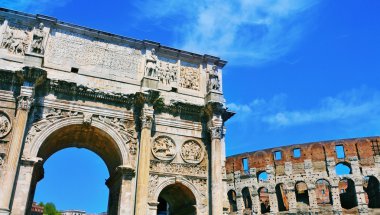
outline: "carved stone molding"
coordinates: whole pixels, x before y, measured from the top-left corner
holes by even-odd
[[[20,96],[17,98],[18,102],[18,109],[20,109],[24,110],[29,111],[34,101],[34,99],[28,96]]]
[[[10,119],[7,114],[1,111],[0,112],[0,138],[3,138],[9,134],[12,128],[12,124]]]
[[[201,144],[198,142],[194,140],[188,140],[182,144],[181,151],[181,156],[185,162],[190,163],[198,164],[199,163],[203,160],[204,154],[204,150]]]
[[[175,143],[170,137],[164,136],[159,136],[153,141],[153,145],[151,149],[154,156],[159,159],[162,160],[173,160],[176,155],[176,147]]]

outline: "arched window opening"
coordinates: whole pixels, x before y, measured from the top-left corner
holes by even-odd
[[[262,214],[269,213],[270,211],[270,203],[268,189],[264,187],[258,189],[260,205],[261,212]]]
[[[228,197],[230,208],[230,212],[235,212],[237,211],[236,196],[236,192],[234,190],[230,190],[227,195],[228,195]]]
[[[268,176],[267,172],[263,171],[262,171],[258,173],[257,178],[258,176],[258,181],[260,182],[267,181],[268,180]]]
[[[358,205],[357,202],[355,186],[354,182],[350,179],[345,178],[341,180],[340,181],[338,185],[340,193],[340,199],[342,208],[346,209],[350,209],[355,207]]]
[[[327,180],[323,179],[321,179],[316,182],[316,191],[317,203],[319,206],[332,205],[332,199],[331,188],[330,184]]]
[[[369,208],[380,208],[380,197],[379,182],[377,178],[373,176],[368,176],[364,178],[364,183],[363,185],[366,196],[366,200]]]
[[[283,211],[288,211],[289,209],[289,205],[287,197],[287,193],[286,188],[284,184],[277,184],[276,187],[276,194],[278,203],[278,207],[280,212]]]
[[[336,169],[336,174],[340,176],[341,175],[345,175],[352,174],[351,167],[349,163],[343,162],[342,163],[338,163],[336,166],[335,171]]]
[[[243,188],[242,192],[243,202],[244,200],[244,205],[245,209],[252,209],[252,204],[251,195],[249,190],[246,186],[245,188]]]
[[[296,197],[297,205],[298,208],[308,207],[309,205],[309,201],[308,188],[306,183],[304,182],[297,182],[295,186]]]

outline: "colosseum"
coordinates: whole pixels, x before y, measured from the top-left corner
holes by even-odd
[[[379,178],[380,156],[380,137],[368,137],[366,138],[348,139],[292,145],[253,152],[249,152],[227,157],[226,166],[229,208],[231,214],[326,214],[376,214],[380,213],[376,208],[380,208]]]

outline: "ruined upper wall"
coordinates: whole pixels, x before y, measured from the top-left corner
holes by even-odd
[[[334,158],[336,163],[346,162],[350,163],[349,159],[354,157],[358,158],[360,166],[364,167],[367,166],[374,166],[374,157],[380,153],[380,137],[364,137],[366,138],[347,139],[301,144],[292,145],[281,147],[251,152],[244,153],[228,157],[226,161],[226,169],[227,173],[232,173],[238,171],[244,171],[242,160],[246,157],[248,160],[249,168],[255,168],[256,172],[265,171],[268,166],[274,166],[277,175],[285,175],[285,164],[288,162],[292,163],[293,169],[293,173],[303,173],[305,168],[304,165],[305,160],[311,160],[314,171],[326,171],[326,166],[327,158]],[[342,159],[337,153],[336,146],[343,146],[344,150],[344,156]],[[281,159],[275,160],[275,152],[281,152]],[[294,150],[299,148],[300,152],[300,157],[295,157]]]
[[[204,106],[205,101],[215,100],[224,104],[222,92],[222,69],[226,62],[216,57],[192,53],[164,46],[159,43],[143,40],[137,40],[75,25],[59,21],[55,18],[41,15],[33,15],[0,8],[0,69],[16,71],[25,66],[32,66],[42,68],[48,72],[48,79],[63,80],[103,91],[128,94],[153,89],[161,92],[167,101],[180,101]]]

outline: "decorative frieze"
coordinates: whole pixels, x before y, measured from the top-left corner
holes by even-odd
[[[205,165],[200,165],[188,163],[170,163],[168,162],[151,160],[150,163],[150,171],[159,173],[168,174],[183,175],[194,176],[207,177],[207,166]]]

